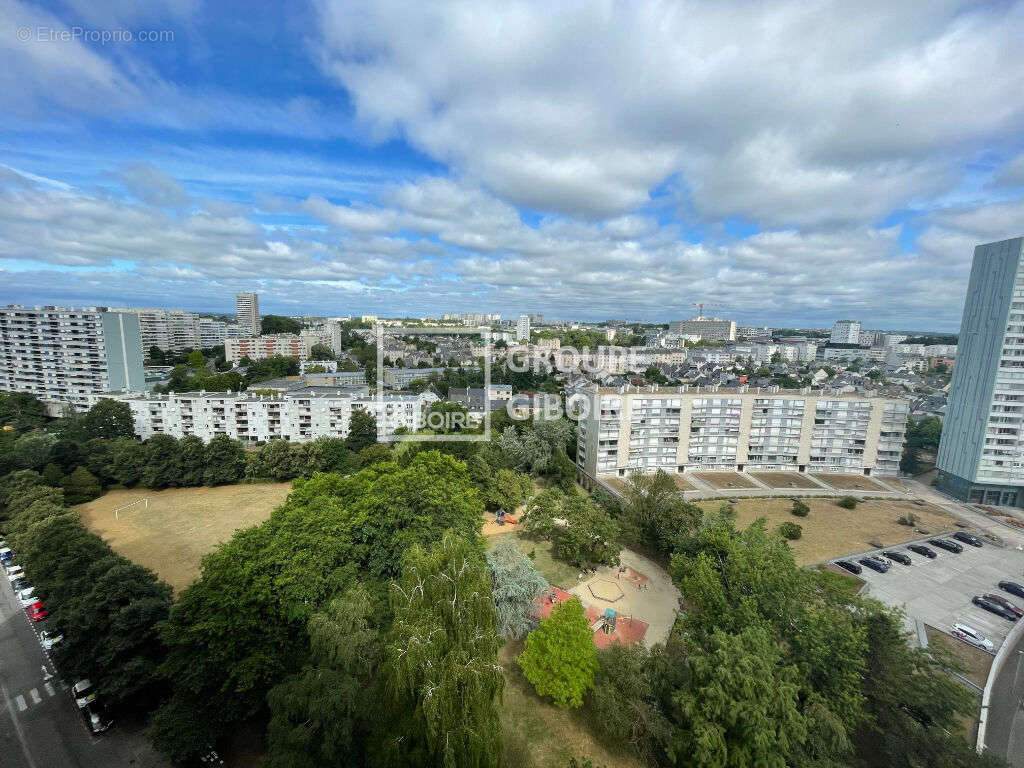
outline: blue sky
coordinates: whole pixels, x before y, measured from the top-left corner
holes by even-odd
[[[0,0],[0,301],[7,302],[159,306],[230,312],[236,290],[259,290],[263,310],[287,313],[421,315],[452,311],[542,312],[552,318],[667,320],[684,316],[701,300],[743,323],[808,326],[854,316],[870,327],[956,330],[974,244],[1024,234],[1024,59],[1019,52],[1024,10],[1020,3],[892,2],[613,2],[296,2],[280,8],[189,0],[32,3]]]

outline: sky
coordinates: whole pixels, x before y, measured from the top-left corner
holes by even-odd
[[[43,4],[0,0],[0,303],[145,306],[231,313],[236,291],[258,290],[262,311],[290,314],[421,316],[450,312],[542,313],[555,318],[667,321],[693,315],[696,308],[746,324],[810,327],[849,317],[874,328],[956,331],[975,244],[1024,235],[1024,2],[881,1],[705,2],[647,0],[290,2],[286,4],[189,0],[67,0]]]

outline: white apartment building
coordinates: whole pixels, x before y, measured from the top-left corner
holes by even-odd
[[[104,308],[70,308],[49,306],[31,308],[12,305],[0,310],[0,391],[29,393],[48,403],[69,403],[80,409],[88,406],[91,395],[124,388],[141,388],[145,386],[139,318],[136,313],[108,311]]]
[[[202,348],[202,320],[198,314],[177,310],[169,310],[149,308],[125,309],[116,311],[135,313],[139,318],[141,341],[144,358],[148,355],[150,349],[155,346],[164,351],[178,352]]]
[[[208,348],[224,344],[228,336],[227,329],[227,323],[207,318],[199,318],[199,325],[200,339],[202,348]]]
[[[669,322],[669,335],[692,336],[698,336],[702,339],[713,341],[735,341],[737,336],[737,326],[735,322],[716,318],[698,316],[692,319]]]
[[[298,390],[275,396],[240,393],[127,393],[109,397],[129,404],[136,435],[144,440],[156,434],[167,434],[177,438],[192,434],[207,442],[219,434],[245,442],[264,442],[281,439],[296,442],[308,442],[321,437],[346,438],[354,409],[371,412],[377,419],[379,435],[390,435],[400,428],[416,431],[424,427],[424,407],[439,398],[430,392],[419,395],[387,395],[382,402],[371,396],[346,393]]]
[[[270,334],[265,336],[234,339],[226,339],[225,344],[225,355],[227,362],[236,363],[247,356],[254,361],[276,356],[286,356],[304,359],[308,356],[302,341],[298,335],[290,334]]]
[[[851,344],[855,345],[860,343],[861,324],[859,321],[845,320],[841,320],[834,323],[831,333],[830,343],[835,344]]]
[[[888,475],[897,474],[904,441],[909,404],[902,400],[805,390],[692,388],[684,387],[653,387],[591,388],[579,391],[587,398],[589,410],[578,426],[577,466],[591,477],[624,476],[629,472],[758,471],[828,472]]]
[[[251,292],[241,292],[236,295],[237,322],[242,332],[247,336],[259,336],[261,332],[261,321],[258,302],[258,294]]]
[[[530,338],[530,316],[522,314],[518,318],[516,328],[516,336],[518,341],[524,341],[529,342]]]

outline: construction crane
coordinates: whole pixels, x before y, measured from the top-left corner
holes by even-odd
[[[704,317],[704,307],[717,307],[719,308],[727,306],[719,303],[703,302],[697,303],[691,303],[691,306],[698,307],[698,317]]]

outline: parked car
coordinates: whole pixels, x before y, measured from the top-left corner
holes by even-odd
[[[930,559],[935,559],[938,555],[933,550],[926,546],[918,544],[910,544],[907,548],[911,551]]]
[[[895,551],[884,551],[883,554],[888,558],[903,565],[908,566],[912,564],[911,558],[907,555],[901,552]]]
[[[41,601],[37,601],[26,608],[31,621],[36,622],[42,621],[48,617],[48,611],[45,610],[45,604]]]
[[[17,593],[17,592],[30,586],[26,578],[22,576],[18,578],[11,582],[12,589]]]
[[[889,570],[890,566],[885,560],[875,557],[864,557],[857,562],[879,573],[885,573]]]
[[[89,679],[84,679],[76,682],[72,687],[72,691],[76,705],[80,708],[84,708],[89,704],[96,700],[96,692]]]
[[[993,642],[976,630],[967,625],[959,623],[953,623],[953,635],[958,638],[974,646],[990,652],[995,648]]]
[[[963,546],[953,541],[946,539],[937,539],[929,539],[929,543],[936,547],[955,553],[961,553],[963,550]]]
[[[60,644],[63,640],[63,634],[54,634],[48,631],[42,631],[40,634],[40,641],[44,649],[48,651]]]
[[[1015,613],[1006,609],[997,603],[980,596],[976,596],[972,598],[972,603],[988,611],[1011,621],[1016,621],[1018,617]]]
[[[1004,580],[998,583],[999,588],[1016,596],[1024,598],[1024,586],[1018,583]]]
[[[17,597],[23,607],[28,607],[39,599],[34,596],[34,587],[27,587],[16,592]]]
[[[996,603],[1015,614],[1018,619],[1024,616],[1024,609],[1023,609],[1007,599],[999,595],[993,594],[985,594],[982,596],[986,599]]]
[[[963,531],[959,531],[953,534],[953,538],[959,541],[978,548],[982,547],[982,540],[978,537],[972,534]]]
[[[102,703],[97,701],[93,701],[88,703],[80,710],[90,730],[93,734],[99,734],[104,732],[112,726],[113,722]]]
[[[24,570],[19,566],[14,566],[7,569],[7,576],[12,585],[16,580],[25,578]]]
[[[862,567],[856,563],[846,560],[835,561],[836,565],[854,574],[862,574]]]
[[[14,553],[10,549],[5,546],[0,547],[0,563],[7,563],[13,559]]]

